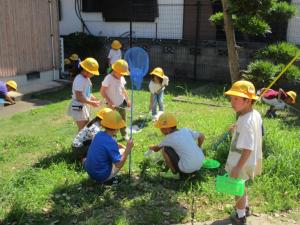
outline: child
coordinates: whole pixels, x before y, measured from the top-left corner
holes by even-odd
[[[108,184],[115,181],[115,177],[119,171],[123,166],[133,146],[133,141],[129,140],[124,152],[119,151],[119,146],[114,138],[116,135],[119,129],[125,127],[125,122],[117,111],[112,111],[105,114],[101,122],[101,126],[106,130],[101,132],[97,133],[90,146],[87,155],[87,157],[84,161],[84,167],[87,172],[91,178],[101,183]]]
[[[112,111],[110,108],[102,108],[97,114],[95,118],[88,123],[76,136],[73,141],[72,146],[73,152],[75,156],[75,158],[79,160],[86,157],[87,151],[90,145],[92,140],[96,134],[100,131],[100,124],[102,119],[105,114]]]
[[[295,104],[297,95],[296,92],[292,91],[285,92],[284,90],[280,88],[278,91],[272,90],[274,89],[270,89],[262,96],[262,100],[267,104],[271,106],[270,107],[266,113],[266,117],[273,118],[271,117],[276,117],[276,110],[284,109],[286,106],[286,104]],[[264,89],[263,89],[259,91],[261,92],[260,93],[264,91]]]
[[[230,96],[232,108],[239,116],[236,122],[231,145],[225,168],[232,178],[240,178],[245,180],[254,179],[255,176],[261,174],[262,170],[262,120],[260,114],[256,110],[252,109],[253,102],[259,98],[255,94],[255,87],[251,82],[245,81],[237,81],[232,85],[231,89],[224,93],[225,95]],[[246,224],[246,214],[249,215],[248,197],[247,188],[246,186],[244,196],[240,197],[236,197],[236,214],[231,218],[234,224],[239,224],[241,225]]]
[[[158,119],[155,123],[155,127],[160,129],[160,130],[165,136],[165,137],[160,144],[156,145],[149,146],[149,150],[150,149],[156,152],[160,150],[165,160],[167,167],[171,169],[172,173],[175,174],[179,173],[180,177],[194,172],[200,170],[204,159],[204,155],[201,148],[205,138],[203,134],[190,129],[186,128],[177,129],[177,122],[173,114],[169,113],[162,113]],[[198,143],[196,144],[195,139]]]
[[[127,106],[130,107],[131,105],[125,86],[126,82],[123,76],[128,76],[129,74],[128,65],[126,61],[121,59],[118,59],[112,66],[112,72],[106,76],[102,83],[101,87],[100,92],[106,102],[111,109],[116,109],[121,115],[124,121],[126,121],[126,111],[125,107]],[[121,128],[120,131],[123,138],[128,142],[129,138],[125,128]]]
[[[163,111],[164,110],[163,103],[163,96],[165,87],[167,86],[169,81],[168,77],[164,74],[164,72],[161,68],[157,67],[149,74],[152,75],[153,75],[151,80],[149,84],[149,89],[151,93],[150,100],[150,104],[149,108],[152,112],[152,116],[153,116],[155,120],[157,116],[157,103],[159,106],[159,111]]]
[[[69,57],[70,61],[70,66],[69,64],[70,70],[69,68],[71,78],[73,79],[80,71],[80,66],[81,60],[78,55],[74,53],[75,54],[73,54]]]
[[[114,40],[111,45],[111,48],[109,52],[108,57],[109,67],[110,67],[118,60],[122,58],[122,54],[121,50],[122,46],[120,42],[118,40]],[[109,72],[111,72],[110,70]]]
[[[91,94],[91,88],[92,84],[90,78],[94,75],[99,75],[98,71],[99,67],[98,62],[93,58],[87,58],[80,63],[80,67],[81,71],[76,77],[73,82],[72,91],[72,99],[68,109],[68,113],[75,121],[78,127],[78,132],[88,123],[89,119],[89,115],[88,106],[99,107],[100,104],[96,97]]]
[[[15,102],[14,98],[9,95],[9,92],[12,91],[16,91],[17,89],[17,84],[14,80],[10,80],[5,83],[1,81],[0,82],[0,99],[2,99],[8,102],[10,103],[8,104],[15,104]]]

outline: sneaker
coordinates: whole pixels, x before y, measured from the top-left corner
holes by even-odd
[[[170,171],[166,172],[161,172],[159,173],[161,177],[170,179],[179,180],[180,180],[180,174],[178,173],[174,174]]]
[[[251,213],[250,208],[251,207],[247,206],[245,208],[246,217],[252,216],[251,215]],[[236,210],[236,209],[237,208],[233,209]]]
[[[242,217],[243,218],[238,218],[238,216],[236,212],[235,214],[230,217],[231,220],[233,225],[247,225],[246,216]]]

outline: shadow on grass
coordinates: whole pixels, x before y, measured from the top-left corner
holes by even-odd
[[[90,180],[85,180],[78,184],[60,187],[54,190],[46,205],[39,212],[35,213],[30,212],[30,209],[19,202],[15,202],[6,218],[2,222],[2,224],[84,224],[124,224],[125,221],[128,224],[161,224],[180,223],[182,218],[186,217],[186,209],[179,205],[173,195],[165,190],[150,188],[143,182],[136,180],[128,181],[128,175],[120,176],[121,183],[115,186],[104,186],[96,183]]]
[[[54,154],[49,155],[41,159],[36,163],[33,166],[33,168],[41,168],[45,169],[49,168],[52,164],[57,164],[63,162],[69,165],[75,165],[74,169],[77,171],[82,171],[82,167],[81,163],[77,160],[76,159],[71,149],[71,145],[70,148],[64,148],[60,151]]]

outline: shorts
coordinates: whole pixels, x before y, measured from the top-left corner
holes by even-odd
[[[263,102],[264,102],[269,105],[272,106],[274,106],[274,108],[280,110],[284,109],[286,105],[282,100],[278,100],[277,98],[271,99],[269,99],[262,97]]]
[[[180,159],[178,155],[173,148],[169,147],[164,147],[163,150],[168,156],[170,159],[174,168],[175,168],[176,172],[182,175],[187,175],[187,173],[182,172],[179,167],[178,164]]]
[[[68,110],[67,114],[72,117],[75,121],[88,121],[89,119],[89,111],[86,105],[77,106],[75,105],[71,102],[68,108]]]
[[[238,178],[248,181],[246,180],[254,180],[255,176],[260,175],[262,172],[262,160],[258,160],[260,161],[257,161],[257,165],[254,167],[245,167],[241,169]],[[236,166],[234,165],[226,164],[225,168],[226,172],[228,172],[230,174],[232,169]]]
[[[116,167],[113,165],[112,168],[111,172],[109,176],[104,182],[105,182],[111,179],[117,175],[120,170],[120,169]]]
[[[91,143],[91,140],[90,140],[83,142],[83,146],[79,147],[76,147],[72,146],[72,150],[73,154],[75,160],[81,160],[87,156],[87,154],[89,147]]]

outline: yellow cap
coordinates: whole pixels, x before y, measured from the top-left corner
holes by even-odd
[[[99,66],[97,61],[93,58],[86,58],[85,60],[80,63],[80,66],[85,70],[90,73],[94,75],[99,75]]]
[[[112,69],[118,73],[122,75],[129,75],[128,64],[125,60],[121,59],[120,59],[116,61],[115,61],[112,66]]]
[[[17,84],[14,80],[10,80],[6,82],[6,86],[7,85],[14,89],[15,90],[17,90]]]
[[[102,120],[101,123],[102,126],[111,129],[120,129],[125,127],[125,122],[122,118],[120,114],[116,111],[112,111],[110,112],[109,112],[104,115]]]
[[[152,72],[149,74],[154,75],[155,75],[161,78],[163,78],[165,75],[163,69],[159,67],[155,67],[157,68],[154,68]]]
[[[164,113],[160,115],[158,119],[155,123],[154,126],[157,128],[169,128],[177,126],[177,122],[175,116],[173,114],[169,113]]]
[[[293,105],[296,101],[297,96],[296,92],[292,91],[288,91],[287,94],[292,100]]]
[[[79,56],[78,55],[74,53],[74,55],[73,53],[70,57],[71,60],[75,61],[79,59]]]
[[[107,113],[112,111],[112,109],[108,108],[102,108],[97,114],[96,116],[101,119],[103,119],[103,116]]]
[[[253,84],[251,82],[243,80],[239,80],[241,81],[236,81],[232,86],[226,93],[225,91],[225,95],[232,96],[237,96],[245,98],[257,100],[260,97],[256,96],[255,88]]]
[[[67,58],[65,58],[64,61],[64,65],[68,65],[71,64],[71,61]]]
[[[120,49],[122,47],[121,43],[117,40],[114,40],[111,45],[111,49],[112,48],[116,50]]]

